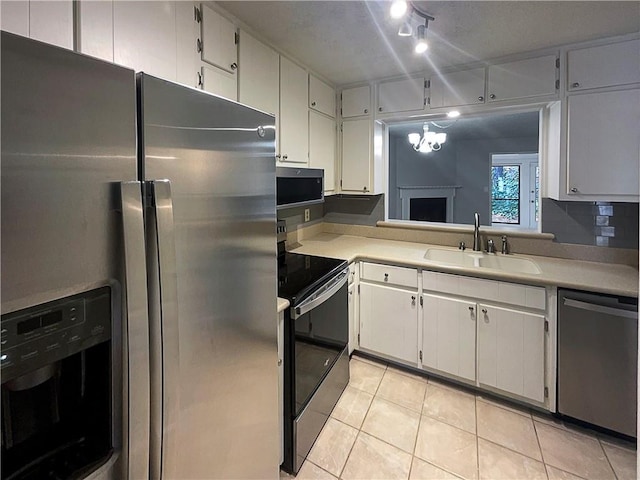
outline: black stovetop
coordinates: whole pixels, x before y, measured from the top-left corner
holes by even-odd
[[[345,260],[285,252],[278,261],[278,296],[289,300],[292,306],[294,306],[305,298],[310,293],[349,265]]]

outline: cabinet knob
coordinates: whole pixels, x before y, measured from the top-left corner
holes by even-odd
[[[286,154],[282,156],[283,161],[284,160],[287,160],[288,158],[288,154],[287,156]]]
[[[368,109],[364,109],[364,114],[368,114]]]
[[[571,88],[577,88],[581,85],[577,82],[575,82],[571,84]]]
[[[367,192],[368,190],[369,189],[365,186],[364,188],[363,186],[363,192]]]
[[[571,187],[573,188],[570,188],[570,192],[573,193],[577,193],[578,191],[579,190],[575,187]]]
[[[388,281],[389,274],[385,273],[384,276],[384,281]]]
[[[469,311],[473,313],[474,311],[474,307],[470,306],[468,307]]]
[[[315,107],[316,106],[316,102],[314,100],[311,104],[311,106]]]
[[[379,107],[378,110],[380,112],[384,111],[383,110],[383,107]]]
[[[238,67],[237,62],[236,64],[235,62],[231,64],[230,67],[232,70],[236,70]]]
[[[487,309],[482,309],[482,311],[481,309],[482,313],[486,315],[487,313]]]
[[[411,297],[412,302],[412,306],[413,304],[415,307],[416,301],[416,297],[414,296]]]
[[[479,102],[483,102],[484,101],[484,97],[483,96],[479,96],[478,99]]]
[[[496,97],[496,95],[495,94],[491,94],[489,95],[490,99],[495,99]]]

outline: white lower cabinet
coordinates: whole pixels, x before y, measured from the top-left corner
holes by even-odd
[[[545,315],[488,305],[478,304],[478,381],[480,386],[488,386],[543,403],[545,398],[545,360]]]
[[[428,294],[424,294],[423,299],[423,307],[422,316],[423,326],[422,339],[423,367],[444,372],[474,382],[476,378],[476,303],[472,302]]]
[[[417,366],[418,352],[418,294],[404,289],[360,282],[360,348],[374,353],[378,353]]]

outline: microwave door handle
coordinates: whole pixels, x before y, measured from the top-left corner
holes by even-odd
[[[149,280],[150,314],[152,407],[151,408],[151,425],[150,478],[175,478],[177,459],[176,455],[179,414],[178,396],[179,392],[179,341],[177,291],[177,280],[173,208],[170,182],[166,180],[155,180],[146,183],[147,189],[146,199],[147,203],[147,250],[150,273]]]
[[[149,438],[148,434],[150,417],[149,404],[149,335],[144,226],[142,202],[142,182],[132,181],[120,183],[120,196],[122,217],[124,269],[124,300],[126,304],[126,318],[123,317],[125,338],[122,344],[124,350],[123,361],[123,387],[127,401],[122,410],[126,427],[123,448],[128,478],[149,478]]]
[[[296,307],[292,308],[292,318],[296,319],[322,304],[334,295],[341,287],[347,283],[349,269],[346,268],[330,281],[326,285],[323,292],[319,295],[306,300]]]

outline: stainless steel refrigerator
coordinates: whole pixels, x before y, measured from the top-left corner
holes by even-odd
[[[75,476],[112,479],[277,478],[278,474],[275,193],[274,117],[205,93],[144,75],[85,56],[2,32],[1,204],[2,388],[3,409],[2,478],[21,478],[34,462],[51,462],[42,468],[53,468],[54,452],[77,449],[91,453]],[[82,444],[99,429],[90,448]]]

